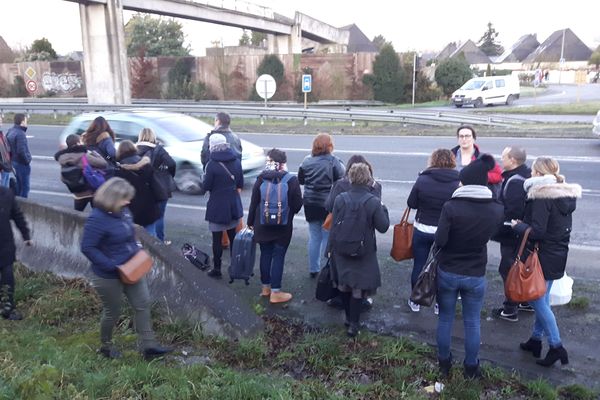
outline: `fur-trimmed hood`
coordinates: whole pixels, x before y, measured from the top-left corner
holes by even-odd
[[[547,199],[570,198],[582,198],[582,188],[579,184],[557,183],[548,184],[535,185],[530,188],[527,194],[527,198],[532,200],[537,199]]]

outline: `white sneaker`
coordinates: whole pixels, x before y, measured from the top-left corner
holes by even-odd
[[[420,311],[420,305],[415,303],[413,303],[409,298],[408,303],[409,307],[410,307],[412,312],[416,312],[415,313]]]
[[[435,303],[434,308],[434,313],[435,315],[439,315],[439,307],[438,303]]]

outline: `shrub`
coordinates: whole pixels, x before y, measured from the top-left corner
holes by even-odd
[[[372,88],[375,100],[391,103],[398,103],[402,102],[404,96],[403,83],[403,73],[398,55],[391,44],[385,44],[373,62],[373,74],[365,74],[363,78],[363,83]]]
[[[459,57],[452,58],[440,62],[435,71],[435,80],[446,96],[450,96],[453,92],[462,86],[466,81],[470,79],[473,75],[468,63],[464,57],[459,56]]]

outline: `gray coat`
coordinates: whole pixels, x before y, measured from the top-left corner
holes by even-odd
[[[333,280],[340,286],[347,286],[353,289],[367,290],[371,291],[377,289],[381,284],[381,279],[377,256],[377,249],[376,245],[368,247],[373,249],[360,258],[352,258],[339,255],[332,251],[332,272]],[[389,227],[389,219],[388,210],[377,197],[374,196],[365,203],[365,207],[369,222],[368,226],[362,227],[357,227],[357,229],[363,229],[368,233],[367,237],[372,237],[375,242],[375,230],[385,234]],[[370,189],[366,186],[361,186],[353,185],[348,192],[353,201],[358,201]],[[344,202],[341,196],[337,196],[334,202],[333,211],[333,217],[335,221],[336,213],[340,213],[344,206]]]

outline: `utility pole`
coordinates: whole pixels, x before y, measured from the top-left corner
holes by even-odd
[[[414,109],[415,103],[415,96],[416,76],[416,70],[417,54],[415,50],[413,60],[413,65],[412,94],[412,106]]]
[[[561,80],[562,70],[565,62],[564,55],[565,35],[565,30],[567,29],[563,29],[562,38],[561,50],[561,54],[559,62],[559,82],[557,83],[561,84]]]

